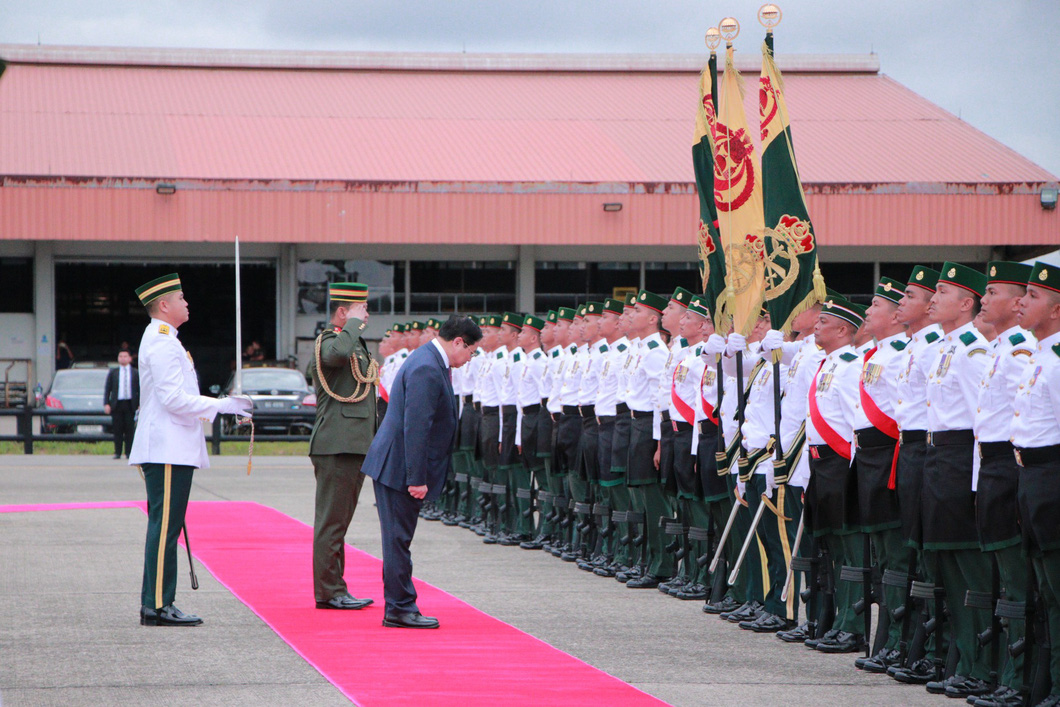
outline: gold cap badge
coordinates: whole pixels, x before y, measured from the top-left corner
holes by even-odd
[[[990,270],[990,276],[992,277],[996,276],[997,272],[996,266],[992,266]]]
[[[956,270],[955,268],[951,268],[947,273],[947,277],[952,278],[956,276]]]
[[[888,282],[884,284],[883,290],[889,292],[892,288],[892,284]]]
[[[1039,279],[1043,282],[1047,280],[1048,276],[1048,271],[1043,269],[1040,273],[1039,275]]]
[[[916,280],[923,280],[924,276],[924,272],[923,271],[919,271],[916,275]]]

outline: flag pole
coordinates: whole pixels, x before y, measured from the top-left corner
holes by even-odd
[[[242,353],[241,316],[241,283],[239,238],[236,234],[234,248],[235,270],[235,288],[236,348],[236,360],[233,394],[238,395],[242,394]]]

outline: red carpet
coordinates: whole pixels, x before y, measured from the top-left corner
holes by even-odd
[[[439,630],[382,629],[381,561],[347,545],[346,580],[356,596],[372,596],[378,604],[357,612],[315,610],[311,577],[311,528],[271,508],[251,503],[225,502],[191,502],[187,519],[195,557],[224,585],[351,700],[361,705],[467,705],[523,704],[548,705],[659,705],[665,703],[515,628],[489,616],[435,587],[416,581],[420,607],[443,624]],[[144,507],[142,502],[0,507],[0,512],[82,508]]]

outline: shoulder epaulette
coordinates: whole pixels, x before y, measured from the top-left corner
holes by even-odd
[[[659,343],[656,341],[652,340],[647,343],[648,350],[652,350],[658,347]]]
[[[561,352],[561,350],[560,349],[556,349],[556,350],[552,352],[552,357],[554,358],[559,356]]]
[[[1059,344],[1052,346],[1052,350],[1059,358],[1060,356],[1060,344]]]
[[[624,352],[627,348],[626,344],[618,344],[617,348],[619,352]]]
[[[851,352],[846,352],[848,353],[841,354],[839,358],[844,361],[849,362],[854,361],[858,359],[858,355]]]
[[[1009,337],[1009,342],[1014,346],[1024,342],[1027,338],[1021,333],[1017,332]]]
[[[579,348],[575,345],[571,345],[569,350],[571,354],[576,354],[577,352],[577,348]]]
[[[503,351],[498,351],[496,355],[497,360],[498,359],[502,359],[503,357]]]
[[[170,329],[169,325],[165,324],[160,324],[158,328],[158,333],[164,335],[170,335]]]
[[[542,355],[543,354],[539,351],[534,353],[533,358],[535,360],[539,359]]]
[[[699,357],[701,354],[703,346],[701,345],[697,345],[694,351],[694,356]]]
[[[940,338],[938,332],[930,332],[925,336],[925,340],[928,344],[933,343]]]
[[[516,352],[513,356],[513,362],[519,362],[521,358],[521,354]]]
[[[899,351],[903,351],[908,345],[908,341],[899,339],[894,339],[890,344],[895,350]]]
[[[974,332],[968,331],[963,334],[959,337],[960,341],[967,346],[972,344],[976,342],[977,338]]]
[[[688,345],[688,341],[685,337],[681,337],[680,340],[680,346],[685,349]]]
[[[607,344],[602,344],[599,348],[599,352],[601,353],[605,353],[609,350]]]

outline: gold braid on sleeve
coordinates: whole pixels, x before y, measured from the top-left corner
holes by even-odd
[[[369,355],[369,363],[366,372],[362,373],[359,369],[355,355],[350,357],[351,372],[356,382],[353,394],[345,397],[335,394],[331,389],[322,370],[321,361],[321,347],[323,336],[323,332],[317,338],[315,344],[315,360],[317,375],[323,389],[332,398],[343,403],[358,403],[365,400],[379,380],[379,370],[377,362]]]

